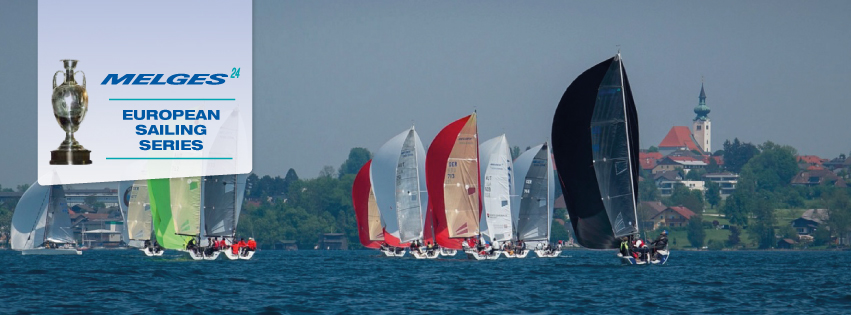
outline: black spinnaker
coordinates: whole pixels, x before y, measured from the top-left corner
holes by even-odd
[[[621,237],[638,233],[635,193],[638,189],[639,167],[637,158],[639,149],[637,113],[625,69],[619,54],[586,70],[571,83],[562,97],[554,116],[552,131],[553,154],[568,211],[577,242],[584,247],[596,249],[617,248]]]

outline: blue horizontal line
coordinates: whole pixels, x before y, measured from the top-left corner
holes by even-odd
[[[232,157],[107,157],[106,160],[232,160]]]
[[[235,98],[110,98],[109,101],[235,101]]]

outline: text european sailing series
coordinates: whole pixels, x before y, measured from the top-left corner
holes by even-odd
[[[123,110],[123,120],[144,120],[148,121],[155,120],[163,121],[178,120],[220,120],[220,110]],[[170,125],[150,125],[140,124],[135,127],[137,135],[157,135],[162,136],[166,135],[185,136],[202,136],[206,135],[206,126],[201,124],[188,125],[184,124]],[[203,150],[203,140],[139,140],[140,150]]]

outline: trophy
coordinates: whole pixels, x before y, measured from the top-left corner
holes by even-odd
[[[56,85],[56,75],[61,74],[62,70],[55,72],[53,80],[53,86],[52,103],[54,115],[61,128],[66,132],[66,137],[57,150],[51,151],[51,165],[82,165],[91,164],[90,155],[91,151],[87,150],[75,139],[74,135],[84,118],[88,108],[88,97],[86,87],[85,74],[81,71],[76,71],[83,75],[82,85],[78,85],[75,79],[75,68],[78,60],[63,59],[65,78],[61,85]]]

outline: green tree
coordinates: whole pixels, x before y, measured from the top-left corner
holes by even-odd
[[[349,153],[348,158],[340,167],[339,172],[339,179],[348,174],[356,174],[364,164],[372,158],[372,154],[368,149],[364,148],[357,147],[351,149]]]
[[[713,153],[712,156],[722,156],[723,158],[725,151],[723,149],[722,150],[718,150]]]
[[[329,165],[327,165],[323,167],[319,174],[319,177],[328,177],[328,178],[332,177],[335,173],[334,167]]]
[[[705,196],[706,202],[710,204],[711,208],[715,208],[719,204],[721,200],[720,189],[720,184],[707,180],[705,183],[706,189]]]
[[[741,239],[740,241],[741,229],[737,226],[733,225],[729,227],[730,231],[730,235],[728,237],[727,245],[731,247],[734,247],[741,243]]]
[[[846,191],[841,189],[835,189],[823,198],[823,202],[828,213],[827,218],[827,225],[832,233],[838,238],[840,244],[844,244],[845,239],[851,226],[851,199]]]
[[[519,146],[516,146],[516,145],[511,148],[511,154],[512,160],[516,159],[521,153]]]
[[[724,143],[723,156],[726,169],[735,173],[739,173],[744,166],[751,158],[759,153],[759,149],[751,143],[741,143],[737,137],[732,143],[728,139]]]
[[[714,157],[709,157],[709,162],[706,168],[706,172],[709,173],[717,173],[721,172],[721,166],[719,165]]]
[[[648,152],[650,153],[659,152],[659,149],[655,146],[650,146],[647,151]]]
[[[778,229],[778,233],[781,237],[783,239],[791,239],[797,241],[799,236],[796,230],[790,225],[783,225]]]
[[[30,186],[30,184],[20,184],[22,185],[17,185],[17,191],[20,192],[26,192],[26,191]]]
[[[687,231],[687,237],[692,246],[696,248],[702,248],[704,244],[706,233],[703,227],[703,221],[701,215],[694,215],[688,220]]]
[[[293,168],[290,168],[287,172],[283,180],[284,182],[284,193],[288,193],[289,186],[294,182],[298,181],[300,179],[299,178],[296,172]]]
[[[91,208],[92,208],[96,213],[98,209],[103,208],[104,204],[104,203],[98,201],[97,197],[94,195],[89,195],[84,198],[84,204],[85,204]]]
[[[705,170],[701,169],[692,169],[686,174],[684,179],[686,180],[695,181],[701,181],[703,180],[703,176],[706,172]]]
[[[748,225],[749,205],[751,203],[752,195],[745,192],[736,191],[726,199],[722,208],[722,212],[731,224]]]
[[[570,239],[570,235],[565,226],[561,224],[554,220],[551,224],[551,229],[550,242],[556,242],[560,240],[567,241]]]
[[[830,230],[825,227],[821,227],[816,229],[813,233],[813,245],[818,246],[829,245],[831,240],[831,234]]]
[[[742,169],[740,177],[740,183],[745,186],[750,185],[756,185],[752,188],[756,191],[765,191],[774,192],[784,187],[790,186],[791,179],[796,175],[799,170],[795,158],[797,153],[795,149],[789,146],[778,145],[768,141],[760,146],[761,152],[748,161]]]
[[[659,191],[658,188],[652,180],[644,180],[639,182],[639,201],[658,201],[662,198]]]
[[[676,206],[681,205],[697,213],[702,212],[704,208],[703,193],[699,190],[692,190],[677,182],[674,187],[672,195],[665,204],[669,206]]]
[[[774,247],[776,242],[774,226],[775,222],[774,211],[772,200],[768,194],[759,194],[756,198],[757,202],[754,202],[753,208],[754,222],[748,226],[748,230],[753,238],[757,240],[760,249],[764,249]]]

